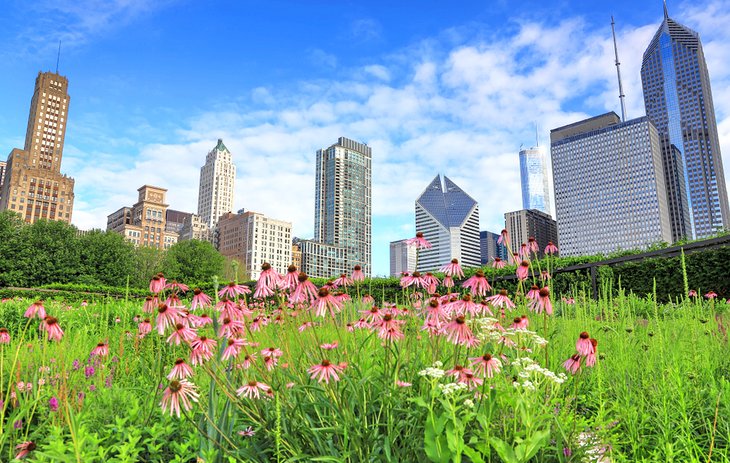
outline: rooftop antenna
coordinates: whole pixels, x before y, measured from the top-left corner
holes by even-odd
[[[55,73],[58,74],[60,57],[61,45],[61,40],[59,40],[59,43],[57,56],[56,71]]]
[[[536,143],[536,147],[539,147],[539,141],[538,128],[538,124],[535,120],[535,127]]]
[[[625,97],[622,86],[622,82],[620,70],[620,62],[618,56],[617,44],[616,40],[615,29],[615,24],[613,16],[611,18],[612,22],[611,23],[615,56],[615,63],[617,72],[619,91],[619,97],[621,105],[622,121],[626,121],[626,111],[624,99]],[[666,7],[665,10],[666,13]]]
[[[663,4],[664,14],[664,18],[667,19],[669,18],[668,11],[667,7],[666,0],[664,0]]]

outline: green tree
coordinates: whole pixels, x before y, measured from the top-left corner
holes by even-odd
[[[77,281],[81,283],[99,283],[112,286],[125,286],[127,276],[133,276],[135,265],[135,253],[134,246],[117,233],[109,231],[94,230],[79,237],[80,268]]]
[[[21,272],[27,279],[26,284],[34,286],[55,283],[68,283],[74,281],[79,273],[80,266],[77,230],[74,226],[58,221],[39,220],[31,225],[22,227],[20,234],[22,245],[17,256],[17,264]]]
[[[134,256],[134,268],[130,278],[130,285],[136,287],[142,288],[147,287],[151,278],[156,274],[163,270],[163,264],[164,252],[152,247],[143,246],[135,249]]]
[[[177,243],[165,252],[163,263],[163,272],[168,279],[175,279],[184,282],[196,282],[209,281],[213,276],[222,275],[224,267],[225,259],[209,242],[196,240],[185,240]]]
[[[21,237],[22,229],[26,226],[20,215],[12,211],[7,210],[0,212],[0,287],[5,286],[22,286],[27,285],[27,275],[24,275],[21,267],[19,264],[19,258],[24,245]]]

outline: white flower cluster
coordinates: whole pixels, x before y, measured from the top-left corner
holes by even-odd
[[[446,396],[448,396],[456,392],[466,389],[467,387],[466,383],[449,383],[445,384],[440,384],[437,386],[442,393]]]
[[[463,403],[465,407],[470,408],[474,408],[475,404],[474,403],[471,399],[465,399]]]
[[[517,375],[524,380],[522,386],[525,387],[524,382],[528,382],[528,378],[536,379],[541,376],[554,384],[560,385],[567,379],[567,375],[562,372],[557,374],[550,370],[541,366],[529,357],[522,357],[514,360],[511,365],[522,370]]]
[[[418,376],[427,376],[433,378],[441,378],[445,375],[445,371],[442,368],[444,364],[440,361],[433,362],[433,366],[420,371]]]

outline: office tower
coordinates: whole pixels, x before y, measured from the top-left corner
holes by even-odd
[[[201,217],[196,214],[190,214],[184,217],[181,229],[179,233],[179,241],[192,240],[206,241],[211,242],[211,233],[206,222]]]
[[[222,139],[218,139],[217,146],[207,154],[205,165],[201,167],[198,203],[198,213],[211,230],[214,229],[220,216],[233,210],[233,203],[236,172],[236,167],[232,160],[232,155],[223,143]]]
[[[432,249],[423,249],[419,251],[417,271],[434,271],[456,258],[463,267],[478,267],[480,263],[479,211],[477,202],[467,194],[447,177],[443,176],[443,184],[441,177],[437,175],[415,202],[416,232],[422,232],[424,236],[432,245]]]
[[[355,266],[350,266],[347,260],[348,251],[346,247],[342,246],[327,244],[313,240],[299,240],[297,243],[301,251],[301,262],[300,271],[312,277],[321,278],[334,278],[343,273],[350,274]]]
[[[665,181],[668,190],[673,240],[692,237],[700,238],[713,234],[720,228],[730,227],[730,212],[720,149],[709,75],[698,33],[670,19],[665,5],[664,20],[644,53],[641,72],[646,114],[658,130],[665,169]]]
[[[480,262],[482,266],[489,264],[493,259],[498,257],[503,260],[507,260],[509,256],[507,248],[504,244],[498,243],[500,237],[500,233],[495,233],[488,231],[480,231]]]
[[[415,270],[416,260],[416,248],[413,246],[408,246],[405,239],[401,240],[390,242],[390,276],[401,276],[402,273],[407,272],[412,272]]]
[[[547,214],[551,215],[551,207],[548,183],[547,163],[545,157],[544,151],[542,147],[535,147],[524,149],[519,152],[521,183],[523,209],[534,209],[539,210]]]
[[[528,244],[531,237],[535,239],[540,250],[539,255],[544,255],[544,248],[551,242],[558,247],[558,234],[557,223],[550,215],[538,210],[523,209],[517,211],[505,213],[505,228],[508,232],[512,248],[512,252],[518,252],[522,243]]]
[[[178,233],[168,229],[167,225],[166,214],[168,206],[165,202],[166,189],[147,185],[138,188],[138,202],[131,207],[123,207],[108,216],[107,229],[121,234],[136,246],[143,246],[161,249],[168,249],[178,241]]]
[[[292,245],[291,256],[292,254],[291,260],[291,264],[295,266],[301,272],[302,262],[302,253],[300,245],[298,243],[299,239],[295,237],[291,239],[293,240]]]
[[[51,72],[39,73],[36,79],[34,92],[31,103],[24,148],[12,150],[7,160],[6,172],[0,196],[0,210],[7,209],[18,212],[28,224],[43,219],[71,222],[74,202],[74,179],[60,173],[70,99],[67,78]]]
[[[551,148],[558,233],[561,256],[570,256],[611,252],[621,249],[644,248],[659,241],[670,242],[672,238],[663,166],[658,132],[646,116],[621,123],[614,111],[566,126],[551,130]]]
[[[2,186],[3,186],[6,169],[7,163],[4,161],[0,161],[0,196],[2,193]]]
[[[371,272],[371,225],[372,183],[371,148],[365,144],[356,142],[341,136],[337,143],[316,152],[316,168],[314,241],[333,246],[342,246],[345,250],[345,267],[349,273],[357,264],[361,266],[364,273],[369,276]],[[302,260],[306,260],[304,247]],[[328,276],[337,275],[333,270]]]
[[[218,223],[218,249],[222,255],[238,259],[245,267],[251,279],[257,280],[261,274],[263,263],[269,263],[274,270],[281,274],[285,274],[291,262],[291,222],[282,221],[270,218],[260,213],[248,211],[236,214],[226,213],[221,216]]]
[[[189,220],[192,215],[191,213],[170,209],[167,209],[165,214],[166,224],[166,231],[174,232],[180,235],[181,233],[186,219]]]

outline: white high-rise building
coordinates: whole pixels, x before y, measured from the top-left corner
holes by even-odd
[[[422,272],[437,270],[455,258],[465,267],[480,267],[480,239],[478,203],[444,175],[443,181],[438,174],[415,202],[416,222],[416,231],[423,233],[425,238],[432,244],[432,248],[419,250],[417,270]]]
[[[544,151],[542,147],[532,147],[534,148],[522,149],[519,153],[523,209],[529,210],[534,208],[551,216],[551,207],[548,183],[547,163],[545,157]]]
[[[417,254],[416,248],[413,246],[409,246],[406,239],[390,242],[390,276],[401,276],[402,273],[407,272],[411,272],[415,270]]]
[[[222,215],[233,210],[234,189],[236,173],[236,167],[232,160],[232,155],[223,143],[222,139],[218,139],[216,147],[207,154],[205,165],[201,167],[198,206],[198,214],[211,230],[213,229]]]

